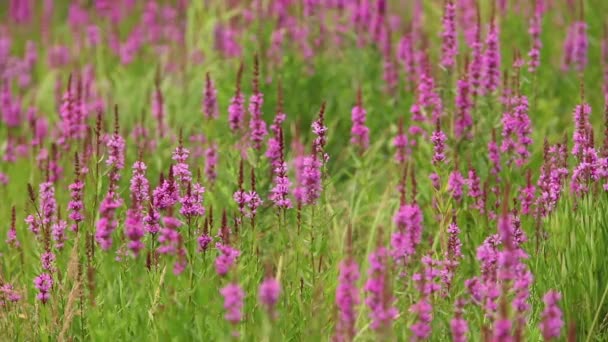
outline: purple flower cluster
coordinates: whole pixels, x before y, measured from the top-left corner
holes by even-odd
[[[357,282],[360,278],[359,267],[352,257],[348,257],[340,263],[339,270],[338,285],[336,289],[336,296],[335,303],[338,310],[338,320],[336,324],[336,332],[334,336],[334,341],[349,341],[353,339],[355,334],[356,312],[356,308],[360,303],[359,290],[357,286]]]
[[[561,293],[551,290],[544,295],[543,300],[545,307],[541,315],[541,320],[540,327],[544,340],[548,341],[559,338],[561,334],[561,331],[564,325],[563,316],[561,310],[558,305],[557,305],[561,298]]]
[[[397,308],[393,306],[395,301],[390,291],[388,280],[388,272],[389,252],[385,247],[380,247],[369,255],[369,260],[368,279],[365,284],[364,289],[366,294],[365,303],[370,309],[369,317],[371,321],[370,327],[374,330],[380,330],[385,329],[391,326],[393,320],[397,318],[398,313]]]
[[[53,279],[51,275],[47,273],[43,273],[34,279],[34,284],[38,292],[36,299],[40,300],[44,304],[46,304],[50,298],[50,292],[52,288],[54,283]]]

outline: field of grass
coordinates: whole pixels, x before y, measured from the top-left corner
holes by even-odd
[[[5,0],[0,7],[0,341],[231,341],[543,341],[606,341],[608,337],[608,231],[608,2],[601,0],[300,0],[125,0],[59,1]]]

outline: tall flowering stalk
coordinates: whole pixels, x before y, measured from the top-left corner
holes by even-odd
[[[105,163],[110,167],[110,175],[109,173],[110,182],[106,195],[100,205],[100,209],[99,220],[97,221],[96,228],[95,238],[103,250],[108,250],[112,245],[112,234],[118,226],[118,221],[116,217],[116,210],[124,204],[118,193],[118,183],[120,176],[120,172],[124,167],[124,151],[125,143],[123,138],[119,133],[118,110],[116,105],[115,110],[115,128],[114,132],[108,140],[107,144],[109,156]]]
[[[443,268],[441,271],[441,277],[444,287],[446,290],[446,294],[450,291],[455,272],[463,257],[462,250],[462,244],[459,237],[460,229],[457,225],[455,215],[447,228],[448,240],[447,250],[444,255],[445,259],[443,263]]]
[[[143,218],[140,209],[138,208],[139,204],[134,200],[131,208],[127,210],[125,222],[125,235],[129,241],[127,246],[136,258],[139,254],[139,253],[145,246],[141,240],[145,233]]]
[[[70,192],[70,201],[68,204],[69,217],[73,222],[71,226],[71,231],[77,232],[79,223],[84,220],[84,216],[82,212],[84,207],[83,200],[82,202],[83,195],[84,183],[79,179],[81,178],[80,173],[79,157],[77,152],[75,153],[74,164],[75,180],[68,188]]]
[[[242,312],[244,304],[245,292],[239,284],[235,283],[229,283],[229,284],[220,289],[220,293],[224,299],[224,309],[226,312],[224,317],[228,322],[234,326],[238,325],[242,321],[243,317],[243,312]],[[238,332],[235,330],[232,335],[238,336]]]
[[[215,268],[218,275],[222,276],[226,276],[230,270],[231,270],[241,253],[237,248],[230,246],[230,232],[227,223],[225,214],[224,214],[221,231],[222,242],[216,243],[216,248],[219,253],[215,261]]]
[[[474,98],[482,94],[482,79],[484,67],[484,62],[483,45],[481,41],[481,34],[480,11],[477,5],[476,11],[477,15],[477,19],[475,24],[471,25],[472,29],[474,32],[474,40],[471,46],[472,51],[471,54],[471,61],[468,67],[468,72],[470,79],[470,83],[472,90],[472,94]]]
[[[549,341],[560,338],[561,332],[564,325],[563,316],[562,312],[557,303],[561,300],[561,293],[550,289],[543,297],[543,301],[546,306],[541,315],[541,319],[540,328],[545,341]]]
[[[280,164],[274,168],[273,172],[274,174],[274,185],[270,192],[269,199],[274,203],[277,208],[286,209],[292,208],[291,200],[288,196],[290,191],[291,183],[287,175],[287,164],[284,160],[284,140],[282,128],[279,128],[278,134],[279,144],[279,160]]]
[[[177,163],[172,166],[173,175],[180,184],[182,186],[182,190],[191,182],[192,178],[192,174],[190,170],[188,165],[187,160],[191,152],[183,146],[183,142],[180,133],[180,141],[178,146],[173,153],[172,159]]]
[[[150,194],[149,182],[145,174],[147,169],[147,165],[141,159],[133,163],[132,170],[132,176],[130,182],[130,187],[129,189],[133,197],[133,201],[136,206],[139,210],[142,210],[145,204],[150,198],[149,194]]]
[[[486,41],[486,50],[483,58],[484,62],[483,87],[484,93],[492,93],[497,89],[500,83],[500,60],[501,58],[499,42],[499,29],[494,19],[492,19]]]
[[[245,117],[245,109],[244,105],[245,101],[244,96],[241,91],[241,81],[244,67],[242,63],[241,63],[237,73],[235,93],[230,102],[228,109],[228,116],[229,126],[232,132],[238,131],[242,128]]]
[[[249,105],[248,109],[250,114],[250,120],[249,124],[251,145],[254,149],[259,150],[262,148],[262,144],[267,134],[268,134],[265,122],[262,117],[263,93],[262,94],[259,88],[259,63],[257,53],[254,58],[253,93],[249,100]]]
[[[366,111],[363,107],[363,104],[361,90],[359,87],[357,94],[357,101],[356,105],[352,108],[351,115],[352,126],[351,131],[351,143],[358,147],[362,153],[368,148],[369,144],[369,129],[366,125]]]
[[[347,233],[346,257],[341,262],[339,266],[339,271],[338,284],[336,290],[336,295],[335,304],[338,311],[338,317],[333,338],[333,341],[340,342],[352,341],[355,335],[355,328],[357,307],[360,303],[360,297],[357,283],[360,277],[359,267],[352,254],[352,227],[349,226]]]
[[[437,165],[445,162],[445,143],[447,139],[446,135],[441,129],[441,124],[438,118],[436,121],[435,129],[431,136],[431,141],[433,144],[433,149],[434,153],[432,158],[433,164]]]
[[[541,35],[543,15],[543,10],[542,0],[535,2],[534,12],[529,22],[529,27],[528,32],[532,41],[532,45],[530,50],[528,53],[529,60],[528,63],[528,71],[533,73],[537,70],[540,65],[540,61],[542,45]]]
[[[278,135],[282,134],[282,125],[285,119],[286,119],[286,115],[283,111],[283,96],[282,85],[279,83],[277,94],[277,107],[275,117],[270,127],[272,135],[268,140],[266,156],[269,160],[272,167],[275,168],[279,167],[282,163],[281,158],[281,154],[284,154],[284,150],[282,150],[282,138]]]
[[[419,300],[410,307],[409,311],[416,316],[416,321],[410,328],[413,334],[414,340],[421,340],[429,338],[431,331],[431,325],[433,317],[432,295],[440,289],[440,286],[434,281],[440,274],[439,264],[428,255],[422,258],[423,269],[421,273],[417,273],[413,274],[412,278],[417,285],[420,296]]]
[[[389,252],[384,246],[379,246],[376,250],[369,255],[369,260],[368,279],[365,284],[364,289],[366,295],[365,302],[369,309],[369,317],[371,321],[370,327],[381,334],[386,334],[391,327],[398,314],[397,308],[393,306],[395,301],[390,288],[389,279]]]
[[[281,292],[281,286],[278,280],[268,272],[264,279],[260,285],[258,291],[258,300],[263,306],[266,310],[271,318],[275,318],[275,307],[279,299]]]
[[[316,156],[320,158],[323,163],[327,161],[329,158],[328,154],[325,151],[325,146],[327,142],[327,134],[328,128],[324,123],[326,104],[327,103],[323,102],[320,108],[317,119],[311,124],[313,134],[316,136],[313,142],[313,152]]]
[[[205,175],[209,183],[214,183],[217,177],[217,170],[216,170],[218,162],[218,147],[217,143],[211,143],[205,150]]]
[[[450,322],[450,328],[453,342],[466,342],[467,340],[466,335],[468,331],[468,325],[466,321],[463,316],[464,311],[464,307],[466,302],[462,297],[456,300],[454,307],[455,307],[454,311],[455,313],[453,317]]]
[[[15,206],[12,206],[11,211],[11,221],[9,229],[7,232],[7,238],[5,241],[10,247],[14,248],[18,248],[20,247],[20,243],[17,236],[16,227],[16,213]]]
[[[213,82],[210,77],[209,71],[208,73],[207,71],[205,81],[205,87],[203,95],[203,102],[202,104],[204,116],[208,119],[216,119],[219,115],[218,111],[217,98],[217,91]]]
[[[471,86],[469,82],[469,77],[466,71],[457,81],[457,91],[455,100],[456,110],[456,116],[454,124],[454,133],[457,138],[471,138],[471,129],[473,125],[473,121],[471,113],[473,108],[473,102],[471,96]],[[465,65],[465,71],[467,68],[466,63]]]
[[[442,48],[441,65],[447,69],[451,69],[454,65],[457,52],[457,40],[455,20],[456,14],[456,6],[452,0],[445,1],[443,16],[442,20],[443,30],[441,34],[442,40]]]
[[[50,293],[54,284],[53,277],[47,273],[43,273],[34,279],[34,284],[38,292],[36,298],[44,304],[46,304],[50,298]]]
[[[509,110],[503,114],[502,121],[503,130],[502,131],[502,137],[501,152],[511,156],[508,162],[509,164],[513,159],[519,168],[526,163],[530,155],[529,147],[532,143],[531,134],[531,122],[528,113],[529,108],[527,96],[522,95],[512,97],[510,101],[510,106],[513,110]]]

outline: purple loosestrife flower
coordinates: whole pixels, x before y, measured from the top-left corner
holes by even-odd
[[[192,179],[192,175],[187,162],[190,152],[188,149],[184,148],[182,143],[180,142],[179,146],[177,147],[173,153],[172,159],[177,163],[172,166],[173,174],[177,181],[184,185],[188,184]]]
[[[36,216],[29,214],[24,220],[27,225],[28,225],[28,229],[35,235],[38,236],[40,232],[40,222],[34,217]]]
[[[270,191],[269,199],[279,208],[287,209],[292,208],[292,204],[290,199],[288,197],[291,185],[291,183],[287,175],[287,164],[284,162],[274,170],[275,175],[273,188]]]
[[[34,279],[34,284],[37,290],[38,290],[38,294],[36,298],[44,304],[46,304],[50,298],[50,292],[53,286],[53,279],[51,275],[47,273],[43,273]]]
[[[161,218],[159,213],[154,206],[150,203],[149,206],[148,211],[145,217],[143,218],[144,226],[147,232],[154,235],[158,233],[161,229],[160,224],[160,220]]]
[[[201,217],[205,215],[205,209],[202,204],[203,200],[203,196],[205,192],[205,188],[198,184],[190,185],[189,183],[185,196],[180,198],[180,202],[182,206],[180,210],[180,214],[189,219],[197,217]]]
[[[140,160],[135,162],[132,167],[132,176],[130,182],[130,187],[129,189],[133,197],[133,200],[139,210],[142,210],[144,203],[149,200],[149,184],[148,180],[145,175],[147,168],[146,164]]]
[[[564,324],[562,312],[557,304],[561,299],[561,293],[550,289],[543,297],[543,301],[546,306],[541,315],[541,320],[540,327],[544,340],[548,341],[559,338]]]
[[[9,9],[10,19],[14,21],[15,23],[20,24],[24,24],[29,23],[32,17],[32,10],[30,1],[16,0],[11,0],[9,4]]]
[[[432,160],[435,165],[443,163],[445,160],[445,143],[447,139],[446,135],[445,135],[441,129],[439,120],[436,121],[435,129],[431,136],[431,141],[433,145],[434,154]]]
[[[11,210],[11,223],[8,231],[7,232],[7,238],[5,242],[11,247],[15,248],[19,248],[20,247],[20,243],[17,237],[16,228],[16,213],[15,206],[13,206]]]
[[[471,134],[470,130],[473,125],[473,120],[471,114],[473,107],[473,103],[471,97],[471,89],[468,75],[465,73],[457,82],[457,92],[455,100],[456,109],[457,113],[454,125],[455,129],[455,136],[458,138],[470,138]]]
[[[227,244],[217,242],[216,247],[220,253],[215,261],[215,268],[217,273],[221,276],[225,276],[230,270],[240,255],[241,252]]]
[[[454,277],[454,274],[463,256],[461,250],[462,244],[459,237],[460,230],[456,223],[455,219],[454,217],[447,229],[448,237],[448,249],[445,254],[445,259],[443,263],[443,268],[441,271],[441,278],[443,282],[443,285],[446,290],[446,296],[451,288],[452,281]]]
[[[364,290],[366,294],[365,303],[370,309],[369,315],[371,322],[370,326],[373,330],[380,331],[390,328],[392,321],[397,317],[398,312],[394,305],[395,299],[390,292],[388,280],[388,273],[389,251],[384,247],[380,246],[375,251],[370,254],[369,259],[368,279],[364,287]]]
[[[157,127],[160,138],[164,137],[165,129],[165,108],[164,99],[160,83],[160,69],[157,69],[155,80],[155,88],[152,95],[152,116],[157,122]]]
[[[40,207],[41,222],[43,226],[49,225],[52,221],[52,219],[56,212],[57,208],[57,204],[55,198],[55,190],[52,182],[46,182],[40,183],[39,187]]]
[[[458,170],[455,170],[450,173],[448,180],[448,190],[451,194],[454,200],[458,202],[462,199],[463,191],[463,186],[466,182],[462,175]]]
[[[540,65],[540,57],[542,46],[541,34],[543,15],[543,6],[542,1],[537,1],[534,9],[534,13],[529,22],[530,22],[528,32],[532,41],[532,46],[528,54],[529,59],[528,66],[528,72],[534,73]]]
[[[207,71],[206,76],[206,80],[204,92],[203,97],[203,104],[202,104],[204,116],[208,119],[216,119],[219,115],[218,111],[217,98],[217,91],[213,82],[210,77],[210,75]]]
[[[567,72],[571,67],[574,61],[575,47],[576,37],[577,33],[576,31],[577,27],[575,22],[568,27],[565,39],[563,45],[562,70]]]
[[[520,190],[519,201],[521,204],[521,211],[523,215],[528,215],[533,213],[532,208],[535,198],[535,187],[531,180],[531,170],[528,170],[527,175],[527,186]]]
[[[502,169],[501,162],[501,157],[500,150],[497,143],[495,131],[493,129],[492,134],[492,140],[488,144],[488,158],[492,165],[491,172],[493,175],[498,176]]]
[[[470,166],[469,168],[468,175],[466,182],[468,189],[468,194],[470,198],[474,201],[473,205],[471,207],[480,211],[483,212],[484,206],[483,208],[482,198],[483,194],[481,188],[481,184],[480,186],[481,181],[475,169]]]
[[[267,134],[268,134],[266,124],[262,117],[263,93],[262,94],[259,88],[259,69],[258,58],[256,54],[254,61],[253,92],[250,98],[248,110],[250,114],[250,121],[249,123],[251,144],[254,149],[259,150],[262,148],[262,144]]]
[[[197,239],[198,246],[197,247],[198,252],[206,252],[208,248],[208,247],[213,240],[211,236],[207,232],[203,232]]]
[[[125,235],[129,241],[127,246],[131,251],[136,258],[139,254],[139,253],[145,246],[141,240],[145,233],[144,224],[141,213],[139,208],[135,207],[131,207],[127,212],[125,222]]]
[[[310,205],[316,204],[319,197],[320,197],[322,189],[322,174],[321,172],[322,162],[318,160],[315,154],[311,156],[306,156],[302,158],[299,172],[296,177],[298,185],[294,190],[294,196],[299,203]]]
[[[582,152],[581,160],[573,171],[571,181],[571,189],[574,194],[579,195],[587,193],[589,190],[589,184],[592,181],[598,181],[600,178],[600,162],[595,148],[591,147],[585,147]]]
[[[164,227],[160,231],[158,241],[160,245],[157,252],[161,254],[175,255],[179,254],[180,246],[182,243],[182,238],[180,234],[177,229],[183,224],[176,218],[169,216],[163,217]]]
[[[71,231],[78,232],[78,224],[84,220],[83,209],[84,209],[83,198],[84,183],[80,179],[80,168],[78,155],[76,152],[74,163],[76,176],[74,182],[68,186],[70,193],[70,200],[68,206],[69,218],[74,222],[71,226]]]
[[[110,136],[107,142],[107,146],[109,151],[109,156],[105,163],[109,166],[114,167],[119,170],[122,170],[124,167],[124,163],[125,155],[124,157],[125,142],[124,138],[118,133],[118,129],[116,129],[114,133]]]
[[[327,142],[327,134],[328,128],[324,122],[324,115],[327,103],[323,102],[319,111],[318,118],[311,124],[313,134],[316,136],[313,142],[313,154],[321,158],[321,162],[322,164],[327,161],[329,157],[325,151],[325,146]]]
[[[153,202],[156,209],[163,210],[167,210],[173,207],[179,200],[179,192],[178,185],[175,181],[173,175],[173,168],[170,168],[169,172],[169,176],[166,180],[161,178],[160,183],[158,187],[154,189],[153,194]]]
[[[0,286],[0,307],[3,307],[7,302],[17,302],[21,299],[21,295],[15,290],[14,289],[13,285],[12,285],[8,283],[4,283],[4,284]]]
[[[392,42],[391,37],[390,30],[384,29],[382,30],[386,32],[383,34],[385,41],[383,45],[383,79],[385,83],[386,87],[386,92],[389,94],[394,94],[399,82],[399,74],[394,61],[393,52]]]
[[[591,112],[591,107],[587,103],[583,103],[576,106],[573,112],[574,122],[575,127],[573,135],[573,147],[571,153],[576,156],[580,159],[583,151],[585,147],[589,146],[589,141],[588,137],[589,133],[592,129],[589,119]]]
[[[243,314],[242,310],[244,305],[244,300],[245,294],[241,286],[235,283],[231,283],[220,289],[220,293],[224,299],[224,308],[226,312],[224,317],[231,324],[235,325],[241,322],[243,318]]]
[[[588,48],[587,23],[584,21],[579,21],[574,24],[575,26],[575,34],[574,49],[575,47],[574,56],[574,63],[577,71],[583,72],[586,67],[588,60]]]
[[[108,191],[107,195],[100,204],[100,217],[96,225],[95,239],[99,243],[102,250],[109,250],[112,245],[112,234],[118,226],[118,221],[115,216],[116,214],[116,210],[123,204],[122,199],[119,198],[118,195],[111,191]]]
[[[484,62],[483,45],[481,41],[480,35],[481,29],[480,25],[479,12],[477,14],[477,23],[474,25],[470,25],[475,27],[475,39],[471,47],[472,51],[471,62],[468,66],[468,73],[470,80],[469,80],[472,90],[473,97],[475,97],[482,94],[482,78],[484,70]]]
[[[251,219],[252,225],[254,225],[255,215],[256,217],[258,207],[262,205],[263,201],[259,195],[256,190],[256,180],[254,170],[252,167],[251,172],[251,191],[244,193],[244,198],[247,205],[247,211],[245,212],[245,216]]]
[[[501,58],[499,42],[499,31],[498,26],[493,19],[490,24],[490,28],[486,40],[486,50],[483,58],[484,62],[484,68],[483,81],[484,93],[492,93],[497,89],[500,83],[500,60]]]
[[[400,120],[398,128],[398,134],[394,137],[393,142],[393,146],[395,149],[395,156],[394,158],[397,163],[404,163],[408,155],[411,154],[411,150],[409,147],[409,143],[408,138],[403,129],[403,122],[404,121]]]
[[[394,222],[397,227],[397,231],[391,237],[392,256],[396,263],[405,265],[409,262],[409,258],[415,254],[416,247],[420,244],[422,236],[422,224],[423,218],[421,210],[417,203],[405,204],[400,207],[393,219]]]
[[[467,340],[466,335],[468,331],[468,326],[466,321],[463,317],[463,313],[466,302],[464,299],[460,298],[455,301],[455,313],[453,317],[450,322],[450,328],[452,336],[452,340],[455,342],[466,342]]]
[[[217,173],[216,169],[218,161],[218,148],[217,144],[213,143],[205,150],[205,174],[208,182],[213,183],[217,177]]]
[[[45,252],[41,254],[40,258],[42,269],[48,271],[52,273],[55,271],[54,263],[56,259],[55,254],[49,251],[45,251]]]
[[[274,176],[274,185],[270,192],[269,198],[278,208],[287,209],[292,207],[291,201],[288,197],[291,185],[291,183],[287,175],[287,164],[284,160],[284,141],[282,128],[279,125],[276,137],[279,145],[278,150],[278,158],[273,165],[275,166],[273,170]],[[278,163],[278,165],[274,164]]]
[[[401,63],[405,73],[407,76],[410,89],[412,89],[415,82],[417,78],[416,69],[416,58],[414,50],[414,46],[412,38],[412,33],[408,33],[403,36],[399,42],[397,50],[397,58]]]
[[[411,306],[409,312],[416,315],[417,321],[409,328],[412,332],[416,339],[422,340],[427,339],[430,335],[431,331],[432,313],[433,309],[431,304],[426,298],[422,298],[416,303]]]
[[[65,220],[58,219],[51,227],[51,235],[54,242],[55,242],[55,246],[57,250],[62,250],[65,242],[66,237],[65,236],[65,231],[67,227],[67,224]]]
[[[360,277],[359,268],[356,262],[350,255],[340,263],[339,272],[338,285],[336,289],[336,297],[335,302],[338,312],[338,320],[336,324],[336,332],[333,339],[335,341],[350,341],[354,338],[355,334],[356,313],[357,307],[360,303],[359,290],[357,286],[357,282]]]
[[[501,153],[512,154],[512,158],[517,166],[521,166],[526,163],[530,155],[528,148],[532,143],[531,134],[531,123],[528,114],[528,100],[526,96],[521,95],[513,97],[510,101],[514,108],[504,113],[501,121],[503,126],[502,133],[503,140],[501,146]],[[508,163],[512,162],[509,159]]]
[[[359,148],[361,152],[365,151],[369,145],[369,129],[366,125],[366,111],[363,107],[361,89],[359,89],[357,95],[357,104],[352,108],[351,115],[352,126],[351,131],[351,138],[350,142]]]
[[[432,312],[433,310],[431,302],[432,295],[440,289],[440,285],[435,283],[435,280],[440,274],[439,264],[428,255],[422,258],[423,272],[413,274],[412,278],[416,284],[421,296],[418,302],[412,305],[409,310],[412,313],[416,315],[416,322],[409,328],[417,339],[425,339],[430,336],[432,319],[433,319]]]
[[[274,168],[278,167],[282,163],[281,156],[284,152],[283,148],[282,125],[286,118],[286,114],[283,111],[283,95],[282,86],[280,83],[278,87],[277,98],[277,107],[275,117],[272,124],[270,126],[270,130],[273,136],[269,138],[267,146],[266,156],[269,160],[271,164]]]
[[[81,100],[77,98],[77,94],[73,93],[71,82],[72,79],[70,75],[66,92],[64,94],[61,101],[60,112],[60,124],[61,136],[59,141],[63,145],[67,144],[70,139],[82,139],[86,133],[86,126],[84,122],[85,117],[84,116]]]
[[[260,303],[264,306],[271,316],[273,315],[275,307],[278,301],[281,291],[281,286],[275,277],[271,276],[267,276],[264,280],[260,285],[258,292],[258,299]]]
[[[445,3],[442,21],[443,29],[441,34],[442,40],[442,49],[441,65],[447,69],[451,69],[454,65],[457,52],[457,38],[455,22],[456,11],[456,7],[452,0],[447,0]]]
[[[423,121],[426,119],[430,121],[437,121],[443,113],[443,105],[441,99],[436,91],[435,81],[430,72],[430,68],[427,61],[421,68],[420,80],[419,80],[418,85],[416,102],[411,106],[410,111],[412,114],[412,120],[417,121]]]
[[[236,88],[235,93],[230,102],[228,109],[228,115],[229,127],[234,133],[242,128],[245,117],[245,109],[244,104],[245,100],[243,95],[241,91],[241,81],[243,70],[243,64],[241,64],[237,73]]]

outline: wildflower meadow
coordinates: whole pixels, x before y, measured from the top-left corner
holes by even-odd
[[[0,341],[608,341],[608,216],[608,0],[1,0],[0,11]]]

